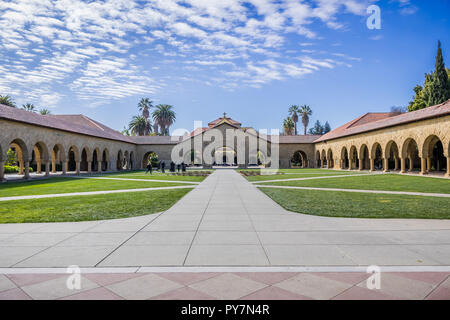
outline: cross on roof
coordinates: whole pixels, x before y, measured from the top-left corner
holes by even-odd
[[[224,119],[226,118],[226,113],[225,111],[223,115]]]

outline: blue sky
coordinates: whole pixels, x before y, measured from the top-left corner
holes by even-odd
[[[438,38],[442,41],[445,61],[450,65],[449,17],[450,2],[446,0],[421,1],[407,0],[285,0],[160,0],[142,1],[120,0],[94,1],[70,0],[0,0],[0,94],[13,96],[18,104],[29,102],[51,109],[53,113],[82,113],[120,131],[138,111],[136,105],[141,97],[148,97],[156,103],[174,104],[178,119],[174,127],[192,129],[194,120],[211,121],[226,112],[231,117],[257,129],[280,127],[290,105],[310,105],[314,112],[311,122],[328,120],[333,128],[369,111],[388,111],[391,106],[406,106],[413,94],[412,88],[423,81],[424,73],[433,70]],[[368,6],[374,4],[381,8],[382,30],[369,30],[366,25]]]

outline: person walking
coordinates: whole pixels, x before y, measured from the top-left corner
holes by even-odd
[[[147,172],[146,170],[145,174],[150,173],[151,176],[152,174],[152,167],[151,162],[149,162],[146,168],[147,168]]]
[[[165,162],[162,162],[161,165],[161,172],[164,173],[165,173]]]

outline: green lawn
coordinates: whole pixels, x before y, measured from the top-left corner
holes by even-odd
[[[134,172],[106,174],[98,175],[102,177],[115,178],[121,178],[125,179],[127,178],[131,179],[154,180],[163,180],[178,181],[201,182],[207,177],[205,176],[198,176],[192,175],[194,176],[186,175],[185,176],[167,173],[163,174],[158,172],[153,172],[153,175],[145,174],[145,171],[141,171],[137,172]]]
[[[164,211],[169,208],[192,189],[177,189],[175,190],[161,190],[132,193],[125,193],[105,195],[53,198],[0,202],[0,223],[62,222],[75,221],[86,221],[123,218],[145,215]]]
[[[24,182],[11,182],[0,184],[0,197],[22,196],[31,195],[56,194],[78,192],[102,191],[111,190],[119,190],[145,188],[164,187],[185,185],[187,184],[177,184],[176,182],[172,182],[136,181],[97,179],[63,178],[50,178],[52,179],[40,180],[35,180]]]
[[[450,219],[450,198],[441,198],[414,196],[359,193],[326,191],[304,190],[294,190],[263,188],[259,189],[266,194],[283,207],[290,211],[314,215],[333,217],[366,218],[406,218],[429,219]]]
[[[450,194],[450,180],[446,179],[435,178],[416,176],[407,176],[392,174],[384,174],[382,175],[373,175],[349,177],[296,181],[289,181],[266,183],[271,185],[288,186],[308,187],[327,188],[355,189],[362,190],[374,190],[397,191],[412,192],[435,193],[441,193]]]
[[[281,169],[277,170],[282,174],[277,174],[249,176],[245,176],[247,180],[252,182],[259,181],[273,180],[284,179],[307,178],[326,176],[354,175],[357,174],[367,174],[367,172],[351,171],[321,170],[323,169]],[[241,170],[238,172],[247,172],[245,171],[253,172],[257,172],[260,170]]]

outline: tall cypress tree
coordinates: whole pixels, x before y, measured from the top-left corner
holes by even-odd
[[[438,50],[436,58],[435,73],[434,71],[433,79],[430,90],[429,102],[429,106],[437,105],[446,101],[450,99],[450,86],[449,77],[448,77],[443,58],[442,50],[441,46],[441,42],[439,40],[438,45]]]

